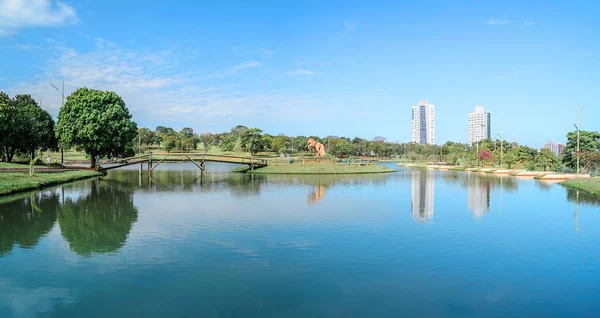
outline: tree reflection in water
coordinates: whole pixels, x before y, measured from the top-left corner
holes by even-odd
[[[594,206],[600,206],[600,196],[581,191],[568,188],[567,191],[567,199],[569,202],[578,203],[582,203]]]
[[[0,257],[4,256],[12,252],[14,245],[18,244],[20,248],[32,248],[37,245],[41,237],[47,234],[53,227],[57,217],[57,211],[59,204],[59,195],[53,191],[47,191],[43,192],[27,194],[12,198],[14,200],[4,203],[0,203]]]
[[[114,182],[101,180],[92,180],[90,186],[90,190],[88,194],[75,200],[66,198],[58,216],[58,221],[63,237],[69,244],[71,250],[81,256],[89,257],[97,253],[106,253],[115,252],[124,245],[133,225],[137,221],[138,211],[134,205],[132,192]]]

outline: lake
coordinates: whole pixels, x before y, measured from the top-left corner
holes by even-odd
[[[444,317],[600,317],[600,198],[535,180],[475,173],[398,168],[398,173],[373,175],[319,176],[243,175],[228,172],[234,165],[208,163],[204,177],[192,163],[162,164],[155,170],[151,179],[135,170],[112,170],[105,179],[88,180],[0,199],[0,317]]]

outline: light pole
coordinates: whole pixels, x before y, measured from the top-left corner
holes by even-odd
[[[577,174],[581,173],[580,172],[580,115],[583,110],[579,108],[578,107],[577,122]]]
[[[60,93],[62,98],[61,101],[61,110],[64,105],[65,96],[64,95],[64,81],[62,81],[62,91],[58,89],[55,85],[51,84],[50,85],[54,88]],[[61,158],[61,165],[63,164],[64,160],[64,149],[62,143],[60,144]]]
[[[503,142],[502,129],[502,125],[500,122],[500,133],[498,135],[500,138],[500,145],[501,155],[500,168],[504,167],[503,166]]]

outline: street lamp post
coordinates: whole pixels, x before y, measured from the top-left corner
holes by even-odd
[[[583,110],[579,108],[578,107],[577,124],[577,174],[581,173],[580,172],[580,115]]]
[[[64,95],[64,81],[62,81],[62,91],[58,89],[55,85],[51,84],[50,85],[58,91],[61,95],[61,110],[64,105],[65,96]],[[60,144],[61,158],[61,166],[64,162],[64,149],[62,143]]]

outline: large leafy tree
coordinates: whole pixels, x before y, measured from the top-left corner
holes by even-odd
[[[547,171],[552,170],[556,167],[557,161],[557,157],[551,150],[547,149],[543,149],[535,156],[534,161],[534,163],[537,169],[542,169],[543,171]]]
[[[585,131],[581,130],[580,132],[580,162],[583,157],[581,154],[587,153],[589,158],[589,154],[597,153],[600,152],[600,132]],[[570,167],[574,169],[576,168],[577,152],[577,131],[567,133],[567,143],[563,151],[563,161],[565,165]],[[583,166],[584,164],[582,161],[581,163]]]
[[[138,134],[140,142],[143,145],[149,146],[155,143],[155,132],[149,129],[144,127],[145,128],[139,128],[138,130]]]
[[[0,92],[0,141],[4,158],[7,162],[11,162],[15,154],[19,152],[28,154],[33,157],[36,150],[40,150],[55,149],[57,144],[54,131],[54,122],[50,115],[40,107],[34,99],[29,95],[17,95],[11,100],[7,94]]]
[[[19,132],[19,151],[27,154],[34,159],[36,150],[57,150],[57,140],[54,129],[54,121],[47,111],[42,109],[30,95],[16,95],[13,101],[17,110],[18,120],[22,126]]]
[[[85,151],[91,158],[91,167],[96,168],[96,156],[115,157],[123,157],[133,153],[133,141],[137,134],[137,124],[131,120],[130,113],[121,97],[112,91],[103,91],[85,88],[80,88],[67,97],[67,101],[60,111],[56,128],[57,134],[62,144],[76,147],[76,149]]]
[[[278,135],[280,136],[273,137],[270,144],[271,150],[277,153],[286,153],[287,148],[289,144],[289,141],[287,137],[282,135]]]
[[[197,142],[197,138],[195,138],[195,135],[192,128],[186,127],[185,126],[178,134],[178,138],[176,141],[178,145],[178,148],[182,150],[183,151],[193,148],[195,149],[195,145]]]
[[[245,129],[241,136],[242,147],[247,151],[254,155],[263,150],[263,144],[261,134],[262,130],[255,128]]]
[[[21,138],[27,131],[26,123],[24,122],[22,114],[17,107],[13,99],[3,92],[0,92],[0,143],[2,144],[4,160],[10,163],[19,149],[21,144]]]
[[[349,156],[351,154],[352,150],[352,145],[348,140],[344,139],[340,139],[332,148],[331,150],[331,154],[332,154],[339,157],[345,156]]]
[[[0,152],[1,158],[7,161],[12,160],[12,157],[8,160],[8,152],[11,140],[12,134],[12,130],[14,118],[14,108],[12,107],[10,97],[4,92],[0,91],[0,143],[1,147]]]

